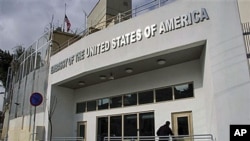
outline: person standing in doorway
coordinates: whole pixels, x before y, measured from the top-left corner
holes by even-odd
[[[168,121],[166,121],[166,123],[160,127],[157,131],[157,136],[167,136],[174,135],[170,127],[169,128],[170,122]],[[160,141],[169,141],[169,137],[160,137]]]

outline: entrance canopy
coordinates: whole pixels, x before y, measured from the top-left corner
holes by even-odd
[[[132,75],[134,75],[145,72],[150,71],[157,69],[190,61],[200,59],[200,58],[205,47],[205,41],[202,41],[188,45],[180,47],[153,54],[151,54],[147,56],[143,56],[117,64],[114,64],[110,66],[89,72],[85,72],[85,73],[70,79],[64,81],[57,84],[59,86],[65,87],[73,89],[78,89],[84,87],[101,83],[115,79],[119,79],[124,77],[128,77]]]

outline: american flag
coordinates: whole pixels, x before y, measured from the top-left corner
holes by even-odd
[[[65,17],[64,21],[66,22],[67,28],[67,32],[70,30],[71,24],[66,14]]]

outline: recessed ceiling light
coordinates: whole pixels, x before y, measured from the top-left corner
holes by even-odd
[[[85,85],[85,82],[84,81],[80,81],[79,80],[78,85],[83,86]]]
[[[166,60],[164,59],[159,59],[158,61],[157,59],[157,64],[160,65],[164,65],[166,62]]]
[[[133,71],[133,69],[131,68],[126,68],[125,71],[127,73],[132,73]]]
[[[101,80],[105,80],[106,78],[106,76],[105,75],[101,75],[100,78]]]

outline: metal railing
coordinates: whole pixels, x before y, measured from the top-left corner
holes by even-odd
[[[54,137],[54,139],[53,137],[51,141],[84,141],[83,138],[84,137]]]
[[[244,39],[246,49],[247,57],[248,58],[250,58],[250,23],[249,22],[247,23],[242,23],[242,27]]]
[[[132,9],[119,14],[115,16],[113,16],[109,18],[104,21],[98,23],[94,25],[91,25],[91,27],[87,28],[80,32],[78,34],[59,45],[61,47],[52,52],[51,55],[53,55],[65,48],[82,38],[88,35],[106,28],[113,25],[117,24],[126,20],[131,19],[139,15],[158,8],[168,3],[168,0],[152,0],[142,5],[136,7]]]
[[[199,134],[195,135],[187,135],[171,136],[138,136],[140,137],[134,136],[117,137],[104,137],[104,140],[102,141],[164,141],[162,140],[167,141],[214,141],[214,138],[212,134]]]

